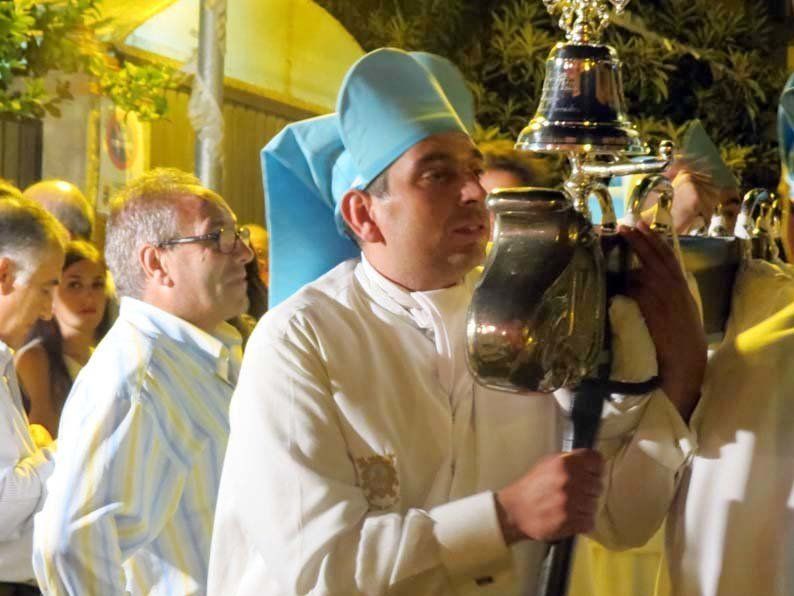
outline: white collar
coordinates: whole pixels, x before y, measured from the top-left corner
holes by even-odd
[[[471,297],[471,291],[480,273],[474,270],[459,283],[447,288],[423,291],[409,291],[388,279],[375,269],[362,252],[360,265],[356,268],[356,277],[370,296],[382,307],[399,316],[410,319],[420,328],[428,331],[437,336],[439,327],[450,314],[464,312]]]
[[[151,336],[165,336],[177,343],[188,344],[216,363],[216,373],[229,383],[231,354],[240,350],[242,339],[238,331],[227,323],[223,323],[209,333],[182,319],[149,303],[126,296],[121,298],[119,319],[127,320],[142,332]]]

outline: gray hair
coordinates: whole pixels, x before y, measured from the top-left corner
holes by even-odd
[[[177,237],[180,233],[180,223],[178,198],[182,196],[198,196],[204,191],[199,180],[193,175],[174,168],[155,168],[132,181],[111,200],[109,217],[106,230],[105,257],[119,296],[142,297],[145,284],[145,276],[138,260],[138,254],[141,247],[147,244],[154,244]]]
[[[63,251],[68,239],[68,234],[61,224],[50,214],[35,202],[12,194],[4,194],[0,200],[0,258],[5,257],[13,262],[17,279],[22,283],[26,282],[42,260],[48,250],[54,249]]]
[[[24,196],[39,203],[57,219],[67,230],[73,239],[91,240],[95,222],[94,208],[77,186],[63,180],[52,179],[39,182],[25,189]]]

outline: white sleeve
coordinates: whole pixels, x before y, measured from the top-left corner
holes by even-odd
[[[14,540],[20,536],[20,529],[29,525],[29,521],[40,508],[44,501],[46,481],[52,473],[54,464],[53,451],[49,448],[38,449],[34,454],[14,462],[3,462],[0,466],[0,541]]]
[[[19,538],[21,529],[28,526],[31,518],[40,508],[44,500],[46,482],[53,470],[53,451],[49,448],[40,449],[23,457],[34,443],[31,437],[23,438],[22,433],[29,433],[26,418],[11,410],[13,406],[12,396],[0,390],[0,449],[0,542]]]
[[[606,418],[623,418],[624,424],[607,424],[599,436],[598,447],[607,460],[604,494],[593,537],[609,549],[621,549],[639,547],[646,543],[660,527],[672,503],[682,468],[687,464],[696,446],[695,435],[682,419],[678,411],[662,390],[656,390],[648,396],[630,399],[631,403],[606,404]]]
[[[612,401],[605,402],[597,446],[606,459],[605,488],[593,537],[609,549],[622,549],[641,546],[650,539],[663,522],[675,494],[680,471],[689,460],[696,447],[696,436],[661,389],[639,396],[612,395]],[[610,308],[610,316],[613,326],[613,354],[612,379],[629,382],[645,381],[657,374],[656,352],[638,307],[634,301],[625,297],[615,297]],[[560,391],[555,396],[564,410],[570,411],[570,392]]]
[[[216,515],[210,561],[209,594],[255,594],[255,587],[274,579],[277,585],[273,593],[326,594],[381,594],[397,587],[407,593],[432,593],[459,574],[472,574],[473,582],[489,564],[510,555],[499,529],[492,493],[484,493],[426,511],[420,509],[373,511],[356,480],[355,467],[340,427],[329,378],[308,331],[290,328],[287,337],[270,337],[261,323],[250,339],[230,412],[231,433],[225,460]],[[252,577],[256,569],[261,570],[261,577]]]

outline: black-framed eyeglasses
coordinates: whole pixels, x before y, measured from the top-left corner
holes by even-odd
[[[157,248],[168,246],[208,241],[214,241],[219,252],[223,254],[231,254],[236,250],[238,241],[250,248],[250,232],[248,228],[241,227],[239,228],[222,228],[210,233],[194,236],[183,237],[166,240],[156,243]]]

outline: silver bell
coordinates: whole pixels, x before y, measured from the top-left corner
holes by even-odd
[[[546,73],[542,95],[536,114],[519,135],[516,145],[517,149],[540,152],[562,152],[635,155],[648,153],[636,129],[626,114],[619,60],[614,49],[608,46],[582,43],[558,43],[551,51],[546,62]]]

